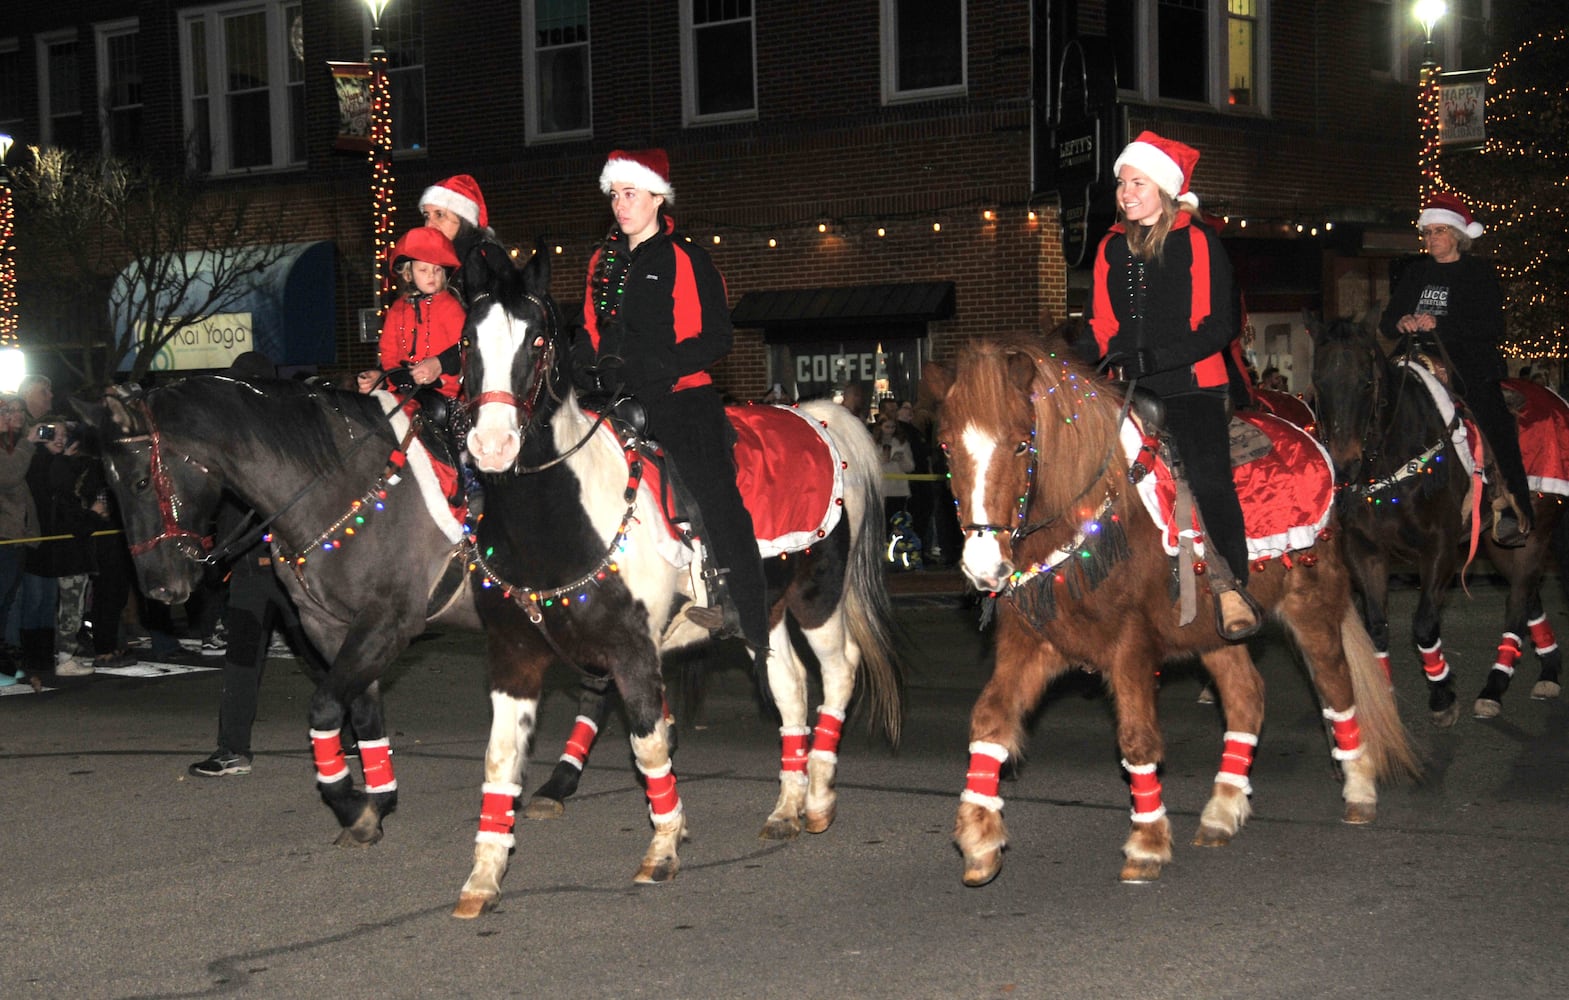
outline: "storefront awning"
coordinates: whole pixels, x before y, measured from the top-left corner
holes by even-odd
[[[160,353],[154,370],[186,370],[224,367],[238,354],[257,349],[281,366],[330,364],[336,360],[335,331],[335,254],[332,242],[317,241],[266,246],[267,265],[238,284],[208,321],[183,329]],[[162,297],[180,296],[168,314],[182,315],[201,310],[211,295],[213,252],[195,251],[171,257],[173,273],[190,281],[169,281],[167,287],[154,290]],[[123,335],[139,313],[138,306],[149,292],[136,284],[143,280],[134,264],[122,271],[109,300],[114,333]],[[133,359],[129,356],[121,361],[121,370],[129,370]]]
[[[955,292],[953,283],[946,281],[746,292],[732,312],[732,321],[736,327],[762,328],[772,332],[789,332],[851,326],[864,327],[918,323],[951,318],[954,314]]]

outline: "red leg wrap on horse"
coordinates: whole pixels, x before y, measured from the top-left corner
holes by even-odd
[[[1493,669],[1501,671],[1508,676],[1512,676],[1515,671],[1515,665],[1521,654],[1521,644],[1520,637],[1510,632],[1505,632],[1499,645]]]
[[[970,759],[966,785],[960,800],[975,804],[997,811],[1002,809],[1003,803],[998,794],[1001,766],[1007,758],[1007,750],[998,744],[975,740],[970,746]]]
[[[577,716],[573,729],[567,740],[561,760],[576,764],[580,770],[584,765],[597,735],[598,727],[591,719],[583,716]]]
[[[645,772],[646,793],[653,816],[664,816],[680,810],[680,802],[676,787],[676,779],[671,766],[667,763],[661,773],[649,774]]]
[[[1390,656],[1387,651],[1376,652],[1376,657],[1378,664],[1382,669],[1386,678],[1392,685],[1393,681],[1392,667]]]
[[[325,732],[312,730],[310,734],[312,742],[314,760],[318,778],[323,783],[330,783],[340,780],[346,776],[348,771],[341,745],[340,730]]]
[[[1442,649],[1441,639],[1430,648],[1419,647],[1419,653],[1423,668],[1429,680],[1433,682],[1439,682],[1448,678],[1450,671]]]
[[[1133,802],[1132,819],[1136,822],[1154,822],[1165,815],[1162,797],[1162,787],[1157,775],[1157,764],[1131,765],[1125,759],[1122,764],[1129,774],[1130,788]]]
[[[486,791],[483,796],[482,809],[479,827],[480,833],[512,834],[515,823],[515,796],[504,793]]]
[[[802,727],[781,727],[781,770],[786,773],[805,773],[807,769],[809,735]]]
[[[1545,615],[1528,623],[1529,630],[1532,643],[1538,656],[1546,654],[1555,650],[1557,646],[1556,637]]]
[[[388,792],[397,789],[391,761],[391,753],[389,741],[384,739],[360,742],[360,751],[366,792]]]
[[[1224,746],[1222,759],[1217,781],[1234,785],[1246,791],[1251,791],[1248,779],[1253,761],[1257,738],[1253,734],[1237,732],[1226,732],[1224,739]]]
[[[836,757],[842,734],[843,716],[820,706],[818,720],[813,732],[811,748],[813,754]]]
[[[1332,754],[1338,760],[1348,760],[1358,758],[1361,754],[1360,730],[1354,705],[1341,714],[1327,708],[1323,710],[1324,717],[1331,722],[1336,746]]]

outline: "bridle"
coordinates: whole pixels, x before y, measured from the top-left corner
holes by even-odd
[[[149,552],[165,542],[194,543],[205,553],[213,549],[214,537],[183,528],[180,524],[180,500],[174,489],[164,458],[164,448],[156,423],[144,400],[136,399],[130,404],[146,423],[147,433],[115,439],[114,444],[128,446],[146,443],[149,448],[149,483],[153,488],[161,529],[157,535],[129,546],[130,555],[137,556]],[[208,475],[211,471],[187,454],[181,454],[180,459]]]
[[[530,433],[539,425],[541,416],[548,411],[543,406],[548,392],[551,402],[560,403],[566,398],[556,390],[559,353],[559,320],[553,298],[523,292],[525,298],[536,306],[545,317],[546,329],[542,336],[543,346],[535,359],[526,389],[521,400],[514,393],[504,390],[486,391],[471,397],[467,405],[471,414],[476,414],[482,405],[499,404],[514,407],[519,413],[519,455]],[[516,474],[532,474],[544,471],[560,464],[587,445],[608,418],[608,410],[600,414],[585,434],[569,449],[540,465],[532,466],[515,463],[512,470]],[[488,292],[475,298],[491,297]]]

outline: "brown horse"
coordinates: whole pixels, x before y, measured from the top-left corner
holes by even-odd
[[[1213,599],[1199,576],[1196,619],[1183,626],[1171,594],[1172,568],[1156,527],[1129,485],[1129,463],[1119,443],[1122,400],[1057,342],[1023,337],[966,345],[954,371],[929,363],[925,382],[941,402],[939,443],[947,456],[965,538],[961,567],[975,588],[999,594],[994,674],[972,710],[969,779],[959,807],[954,837],[965,858],[965,884],[983,885],[998,874],[1007,837],[997,790],[1000,766],[1021,751],[1022,723],[1053,679],[1075,664],[1102,674],[1115,700],[1119,744],[1135,802],[1121,878],[1129,883],[1156,879],[1171,856],[1171,834],[1157,774],[1164,752],[1155,706],[1157,670],[1166,661],[1197,654],[1212,677],[1224,707],[1226,729],[1222,762],[1194,842],[1202,847],[1226,845],[1250,815],[1248,774],[1263,716],[1263,683],[1245,645],[1224,642],[1213,625]],[[1254,561],[1249,592],[1285,624],[1308,664],[1335,736],[1334,756],[1342,765],[1345,822],[1366,823],[1375,818],[1378,781],[1418,771],[1415,758],[1365,630],[1352,609],[1348,576],[1335,545],[1324,544]]]

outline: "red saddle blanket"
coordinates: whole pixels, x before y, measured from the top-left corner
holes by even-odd
[[[795,407],[767,405],[728,406],[726,412],[738,436],[734,454],[741,496],[752,516],[760,554],[765,558],[806,549],[834,530],[843,512],[844,462],[820,421]],[[643,479],[657,497],[665,498],[667,520],[673,515],[672,498],[662,487],[658,465],[646,465]]]
[[[1286,420],[1300,427],[1311,429],[1316,417],[1308,404],[1298,397],[1287,392],[1258,388],[1253,393],[1260,409]]]
[[[1522,456],[1530,487],[1534,491],[1557,495],[1569,495],[1569,404],[1551,390],[1528,380],[1507,379],[1503,385],[1521,394],[1524,403],[1518,413]]]
[[[1313,545],[1330,516],[1334,487],[1331,461],[1321,445],[1302,428],[1271,414],[1245,413],[1232,417],[1233,439],[1243,430],[1256,440],[1253,450],[1264,452],[1232,468],[1243,512],[1251,560],[1272,558]],[[1178,553],[1179,527],[1174,520],[1176,485],[1163,458],[1155,460],[1153,471],[1138,483],[1136,489],[1152,519],[1162,530],[1163,543],[1169,556]],[[1141,448],[1142,432],[1131,415],[1123,424],[1121,439],[1125,455],[1130,463]],[[1195,552],[1202,554],[1202,535],[1195,536]],[[1198,532],[1196,523],[1188,526],[1189,531]]]

